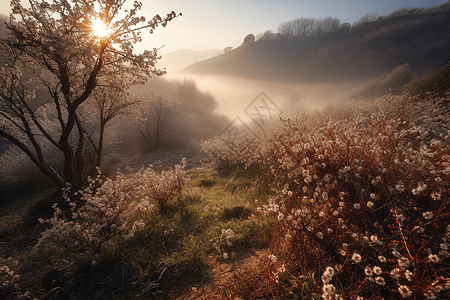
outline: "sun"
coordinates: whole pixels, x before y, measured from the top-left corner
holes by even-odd
[[[99,38],[103,38],[107,36],[108,36],[109,32],[108,31],[108,27],[106,23],[104,23],[101,19],[97,18],[96,18],[91,21],[92,23],[92,28],[94,35],[98,37]]]

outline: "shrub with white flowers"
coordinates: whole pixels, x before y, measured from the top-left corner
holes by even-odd
[[[114,179],[102,177],[99,169],[97,179],[89,179],[89,186],[70,197],[70,183],[63,188],[63,197],[70,207],[70,212],[63,212],[55,202],[54,207],[54,217],[47,220],[40,219],[40,223],[47,223],[52,226],[43,232],[35,248],[38,249],[50,240],[62,242],[70,246],[80,246],[88,248],[97,254],[103,247],[110,247],[126,239],[133,237],[136,232],[143,229],[145,225],[142,219],[138,219],[139,213],[152,208],[151,201],[155,201],[161,208],[166,206],[168,200],[174,197],[181,198],[183,185],[188,180],[185,170],[185,159],[182,159],[182,165],[176,165],[174,169],[157,174],[151,167],[126,177],[121,173]],[[75,199],[76,195],[82,196],[79,200]]]
[[[187,159],[183,158],[180,165],[176,165],[172,168],[168,170],[164,170],[159,174],[150,167],[141,172],[145,179],[143,183],[145,185],[141,187],[138,187],[148,192],[148,196],[156,202],[162,212],[165,212],[169,200],[176,199],[180,205],[181,204],[182,192],[182,188],[189,179],[187,176],[185,169]]]
[[[0,282],[1,282],[3,286],[7,286],[12,285],[19,280],[19,275],[15,274],[14,271],[10,270],[10,268],[6,265],[2,265],[4,266],[0,267]]]
[[[38,299],[37,295],[41,293],[34,291],[30,291],[20,280],[20,275],[11,270],[7,265],[0,266],[0,299],[31,299],[36,300]],[[13,264],[17,265],[19,261],[14,261]],[[11,256],[10,258],[7,260],[11,260]]]
[[[259,136],[253,148],[238,154],[230,152],[217,138],[208,142],[205,151],[214,158],[260,168],[258,182],[266,184],[280,192],[258,207],[259,213],[273,215],[278,221],[279,236],[274,243],[275,253],[288,272],[315,272],[314,268],[321,268],[323,259],[330,260],[340,267],[335,276],[344,273],[347,286],[323,282],[322,296],[332,299],[339,289],[353,290],[345,297],[362,298],[385,295],[400,299],[404,297],[428,297],[433,293],[438,298],[450,292],[450,285],[446,283],[450,275],[448,244],[450,231],[448,227],[450,197],[450,116],[444,111],[436,110],[432,103],[441,104],[450,102],[450,93],[432,101],[420,102],[414,97],[386,95],[371,102],[360,101],[326,108],[322,111],[303,115],[294,121],[281,121],[278,127]]]

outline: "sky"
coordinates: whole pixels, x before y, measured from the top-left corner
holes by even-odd
[[[381,0],[318,0],[314,1],[298,0],[227,0],[140,0],[144,4],[140,15],[145,15],[148,19],[157,14],[164,16],[171,11],[181,12],[182,16],[175,19],[165,28],[160,27],[151,35],[147,32],[143,32],[143,42],[136,46],[137,51],[162,47],[159,53],[163,54],[182,49],[202,50],[211,49],[217,49],[221,50],[229,46],[236,47],[240,45],[246,35],[251,33],[255,35],[270,30],[276,32],[280,23],[301,18],[312,18],[319,19],[331,16],[340,19],[341,23],[347,22],[352,23],[368,13],[376,13],[381,16],[402,7],[432,7],[446,2],[449,0],[399,0],[395,1]],[[10,14],[9,0],[0,0],[0,14]],[[22,0],[23,4],[28,1]],[[132,0],[128,1],[132,4]]]

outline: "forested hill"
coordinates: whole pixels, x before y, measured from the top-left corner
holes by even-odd
[[[198,74],[217,74],[239,76],[252,78],[291,81],[311,81],[365,79],[372,78],[382,73],[391,71],[398,65],[409,63],[413,72],[418,74],[432,67],[439,67],[449,55],[450,43],[450,1],[434,9],[416,10],[405,11],[385,17],[378,17],[374,20],[352,25],[346,23],[339,25],[337,29],[319,34],[303,35],[293,35],[268,33],[252,42],[248,42],[222,55],[190,65],[185,71]]]

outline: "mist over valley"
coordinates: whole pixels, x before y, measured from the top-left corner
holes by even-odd
[[[212,94],[217,102],[217,112],[223,114],[232,119],[238,115],[242,116],[242,110],[262,91],[283,108],[284,116],[289,117],[316,109],[320,109],[327,105],[353,99],[368,99],[388,93],[401,94],[405,86],[415,77],[421,77],[431,68],[439,68],[446,60],[450,46],[449,33],[450,7],[448,3],[433,8],[415,9],[401,9],[384,16],[369,13],[354,24],[340,24],[339,20],[330,18],[325,20],[301,19],[280,24],[280,32],[276,33],[269,31],[259,34],[257,38],[250,39],[235,48],[228,47],[218,54],[212,50],[207,58],[201,61],[196,61],[198,57],[209,52],[201,51],[193,58],[186,52],[185,69],[175,72],[169,71],[180,69],[172,66],[169,59],[167,80],[191,80],[197,84],[199,90]],[[166,53],[169,58],[176,57],[184,52]],[[246,39],[255,35],[249,34]],[[304,32],[300,29],[304,25]]]

